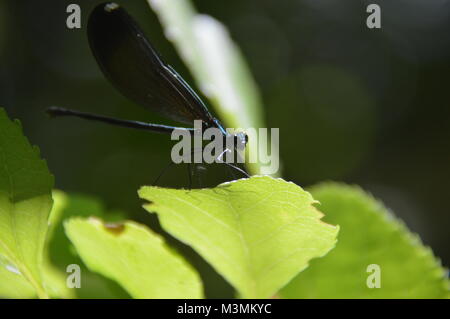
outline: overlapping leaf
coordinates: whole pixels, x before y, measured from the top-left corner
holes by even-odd
[[[14,273],[24,277],[40,297],[47,297],[43,282],[42,271],[44,248],[49,214],[52,206],[52,199],[51,192],[53,184],[53,179],[48,170],[46,163],[40,159],[38,149],[32,147],[22,133],[20,124],[9,120],[4,110],[0,108],[0,253],[10,266]]]
[[[201,298],[203,295],[201,282],[197,273],[185,260],[167,246],[161,238],[144,226],[133,222],[117,223],[103,223],[100,219],[94,218],[85,219],[79,218],[71,218],[65,225],[66,232],[81,258],[90,269],[116,281],[129,292],[132,297],[137,298]]]
[[[313,205],[315,202],[311,195],[292,183],[268,177],[253,177],[233,182],[222,184],[212,189],[185,190],[179,189],[166,189],[155,187],[143,187],[139,192],[140,197],[149,201],[144,207],[151,212],[156,212],[164,229],[175,237],[191,246],[202,256],[224,277],[236,288],[240,296],[246,298],[267,298],[272,296],[299,272],[308,266],[309,261],[313,258],[325,255],[335,244],[338,228],[324,223],[319,219],[323,216]]]
[[[326,215],[326,221],[339,224],[341,228],[339,240],[335,249],[322,259],[313,261],[310,268],[300,274],[286,287],[281,291],[280,296],[289,298],[448,298],[449,284],[446,273],[434,256],[429,248],[423,246],[418,237],[414,235],[381,204],[359,188],[335,183],[327,183],[312,188],[311,192],[317,200],[321,202],[320,208]],[[379,284],[379,288],[374,284]]]

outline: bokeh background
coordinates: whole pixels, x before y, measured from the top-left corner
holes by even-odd
[[[194,4],[200,12],[211,15],[225,24],[246,58],[261,92],[267,126],[280,128],[280,148],[283,178],[305,187],[322,181],[333,180],[360,185],[380,199],[433,249],[446,266],[450,266],[450,211],[448,203],[450,185],[450,0],[382,0],[375,1],[347,0],[194,0]],[[172,123],[128,101],[109,84],[99,70],[88,46],[86,28],[88,14],[100,1],[26,1],[0,0],[0,106],[4,107],[12,118],[20,118],[26,135],[41,151],[56,179],[56,187],[70,193],[89,194],[101,200],[107,208],[123,210],[131,218],[147,223],[160,232],[156,218],[144,212],[136,193],[139,186],[151,184],[169,162],[171,143],[169,137],[73,119],[49,119],[44,112],[47,107],[55,105],[122,118],[162,123]],[[169,42],[165,39],[161,26],[145,0],[119,1],[139,23],[166,61],[176,68],[190,84],[193,79]],[[193,264],[202,269],[207,293],[210,297],[232,295],[232,289],[191,250],[167,236],[169,240],[185,253]],[[161,178],[159,185],[185,188],[188,184],[187,168],[181,166],[172,169]],[[226,168],[214,166],[200,173],[201,185],[211,186],[231,178]],[[65,27],[68,3],[80,4],[82,12],[82,29],[69,30]],[[366,8],[369,3],[378,3],[382,10],[382,30],[366,28]]]

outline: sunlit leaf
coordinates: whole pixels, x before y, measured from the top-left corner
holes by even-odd
[[[43,255],[49,214],[52,206],[52,199],[51,192],[53,184],[53,179],[48,170],[46,163],[40,158],[38,149],[31,146],[23,135],[19,122],[10,122],[4,110],[0,108],[0,254],[3,255],[2,259],[6,261],[32,285],[39,297],[46,298],[48,295],[44,288],[42,275]]]
[[[34,287],[22,275],[16,267],[16,266],[12,264],[1,255],[0,256],[0,297],[7,298],[33,298],[36,294]]]
[[[135,298],[201,298],[203,295],[201,282],[197,273],[185,260],[167,246],[161,238],[144,226],[130,221],[123,223],[105,223],[96,218],[83,219],[79,218],[71,218],[65,225],[66,232],[84,262],[90,269],[116,281],[123,287]]]
[[[75,291],[67,287],[66,282],[67,274],[59,269],[52,263],[50,254],[49,243],[53,240],[54,236],[55,230],[61,222],[64,210],[67,204],[67,197],[63,192],[56,190],[52,191],[53,201],[53,205],[48,222],[48,228],[46,242],[44,249],[43,268],[44,285],[48,293],[51,297],[66,298],[75,298]]]
[[[106,210],[99,200],[93,197],[79,194],[67,194],[61,191],[53,191],[54,203],[54,207],[50,219],[50,231],[52,235],[49,241],[49,251],[52,263],[58,268],[60,272],[64,272],[67,278],[68,273],[66,273],[68,265],[76,265],[80,267],[82,274],[82,283],[81,288],[71,289],[72,294],[76,294],[77,298],[108,298],[131,298],[117,283],[99,274],[89,271],[84,265],[70,241],[65,234],[62,221],[74,217],[87,217],[92,216],[99,217],[108,221],[115,221],[123,219],[124,215],[123,213],[115,211]],[[60,207],[58,216],[54,216],[55,207]]]
[[[295,184],[272,178],[267,177],[254,177],[220,185],[212,189],[196,189],[192,190],[168,189],[147,186],[140,189],[139,193],[140,197],[149,201],[144,207],[148,211],[157,213],[162,227],[172,235],[193,248],[204,258],[227,280],[235,287],[241,297],[248,298],[266,298],[272,296],[299,272],[306,268],[311,259],[325,255],[335,245],[338,228],[321,222],[322,214],[313,206],[315,202],[311,195]]]
[[[325,213],[325,221],[338,224],[341,228],[337,245],[325,258],[313,261],[310,268],[300,274],[287,286],[281,291],[280,296],[288,298],[439,298],[448,297],[448,291],[449,285],[446,273],[434,256],[429,248],[423,246],[418,237],[414,235],[380,203],[357,187],[331,183],[327,183],[312,188],[311,192],[321,204],[318,208]],[[377,278],[380,288],[376,288]]]

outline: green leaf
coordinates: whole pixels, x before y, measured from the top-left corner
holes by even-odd
[[[151,202],[143,207],[150,212],[157,212],[162,227],[172,235],[193,248],[204,258],[229,282],[234,286],[242,298],[266,298],[272,296],[299,272],[308,266],[308,262],[313,258],[325,255],[335,244],[338,228],[324,223],[319,219],[323,216],[313,205],[315,202],[311,195],[295,184],[265,176],[249,178],[222,184],[212,189],[202,189],[186,190],[143,186],[139,191],[139,196]]]
[[[77,218],[71,218],[65,225],[66,232],[82,259],[90,269],[116,281],[120,284],[135,298],[199,298],[203,296],[200,278],[193,268],[181,257],[167,246],[161,238],[144,226],[130,221],[123,223],[103,223],[100,219],[94,218],[85,219]]]
[[[40,158],[38,149],[32,147],[22,133],[20,125],[16,120],[15,124],[9,120],[4,110],[0,108],[0,253],[16,272],[25,277],[35,290],[39,297],[44,298],[48,297],[44,287],[41,273],[43,261],[43,254],[46,235],[48,218],[52,205],[51,191],[53,184],[53,179],[48,170],[46,163]]]
[[[296,277],[292,282],[281,291],[281,297],[292,298],[439,298],[448,297],[448,281],[444,270],[433,255],[430,249],[423,246],[418,237],[410,233],[401,221],[397,220],[379,201],[374,199],[359,188],[335,183],[327,183],[312,188],[311,193],[321,202],[320,209],[325,213],[327,222],[339,224],[341,228],[339,240],[335,249],[328,254],[326,258],[313,261],[310,268]],[[373,270],[367,273],[367,267],[372,264],[380,265],[380,288],[368,288],[366,283]]]
[[[63,211],[67,204],[67,200],[66,196],[63,192],[56,190],[52,191],[53,202],[53,206],[48,221],[48,226],[46,242],[44,248],[43,266],[42,270],[44,281],[44,286],[51,297],[64,298],[66,299],[75,297],[74,290],[67,287],[66,280],[66,276],[67,274],[59,269],[51,262],[49,244],[54,238],[55,229],[61,222]]]
[[[33,287],[23,276],[18,270],[15,265],[12,264],[1,255],[0,256],[0,297],[5,298],[11,298],[15,299],[22,298],[32,298],[36,295],[35,290]]]
[[[52,260],[57,266],[65,268],[69,264],[79,263],[80,261],[76,254],[72,245],[66,235],[61,221],[74,217],[89,217],[94,216],[99,218],[108,222],[124,220],[124,213],[114,211],[106,210],[103,204],[97,199],[91,196],[71,193],[67,194],[61,191],[57,191],[58,197],[54,197],[55,205],[61,204],[62,206],[61,216],[56,221],[51,224],[55,226],[54,235],[50,242],[50,247]]]
[[[36,290],[14,265],[0,255],[0,297],[17,299],[18,298],[36,298]],[[65,283],[66,281],[65,275],[53,266],[48,259],[44,259],[43,274],[43,284],[48,294],[53,297],[64,298],[73,298],[74,296],[73,291],[68,288]]]
[[[82,273],[82,283],[80,288],[70,290],[79,298],[85,298],[89,299],[94,298],[107,298],[124,299],[130,297],[117,283],[99,274],[90,271],[84,266],[82,261],[78,256],[73,246],[65,234],[63,226],[61,222],[75,216],[80,217],[96,216],[108,221],[114,221],[123,219],[124,214],[119,212],[107,210],[104,207],[98,200],[90,196],[78,194],[67,194],[60,191],[54,191],[54,207],[50,219],[52,219],[50,229],[54,228],[49,243],[51,260],[60,271],[66,272],[67,266],[73,264],[79,265]],[[60,213],[58,217],[52,218],[54,210],[60,205]]]
[[[165,30],[166,35],[174,44],[180,55],[190,70],[203,94],[209,98],[216,112],[228,127],[244,129],[266,127],[264,123],[261,99],[256,84],[240,51],[231,38],[225,26],[210,16],[197,13],[189,0],[148,0],[149,4],[158,16]],[[255,174],[264,174],[264,166],[260,163],[256,163],[248,167]],[[248,150],[256,152],[257,141],[249,139]]]

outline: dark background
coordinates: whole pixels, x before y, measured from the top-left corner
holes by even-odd
[[[410,0],[360,1],[324,0],[197,0],[193,2],[201,13],[209,14],[225,24],[245,56],[262,94],[267,127],[279,127],[283,178],[304,186],[327,180],[358,184],[379,198],[433,249],[446,266],[450,264],[449,236],[450,132],[450,0]],[[155,225],[157,219],[144,213],[136,193],[139,186],[151,184],[170,160],[171,141],[168,137],[72,119],[49,119],[44,112],[47,107],[54,105],[118,117],[161,123],[171,123],[126,100],[104,79],[89,49],[85,30],[88,14],[99,1],[0,1],[0,106],[5,107],[10,116],[21,120],[27,137],[39,147],[56,179],[56,186],[64,191],[90,194],[100,199],[107,207],[125,211],[132,218]],[[191,76],[164,35],[156,17],[144,0],[119,1],[139,23],[166,60],[193,85]],[[224,289],[232,290],[196,254],[184,247],[192,263],[205,270],[207,292],[213,297]],[[189,185],[186,167],[176,167],[162,177],[159,185],[180,187]],[[70,3],[80,4],[82,12],[82,29],[66,29],[66,6]],[[366,6],[370,3],[380,4],[382,12],[382,30],[366,28]],[[214,185],[231,177],[220,167],[213,167],[202,174],[202,185]]]

